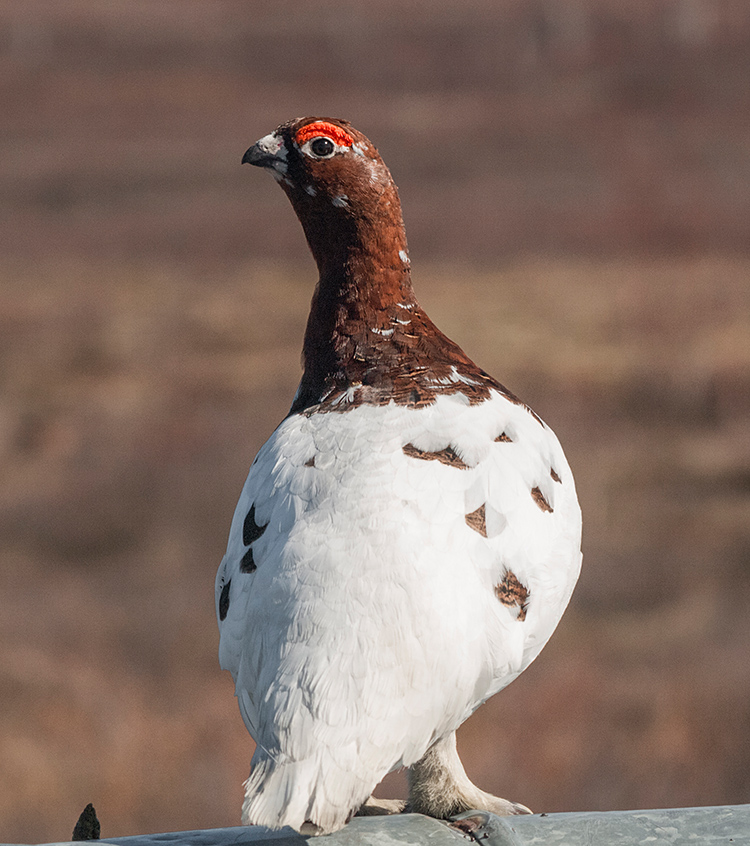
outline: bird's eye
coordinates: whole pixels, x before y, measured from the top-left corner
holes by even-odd
[[[335,144],[327,137],[318,137],[313,139],[310,145],[310,150],[317,158],[328,158],[335,152]]]

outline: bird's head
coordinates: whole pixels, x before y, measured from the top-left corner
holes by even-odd
[[[315,206],[324,201],[340,209],[351,208],[352,204],[376,200],[392,182],[391,175],[374,145],[346,121],[338,119],[306,117],[289,121],[261,139],[246,151],[242,161],[268,169],[290,196],[318,200]]]
[[[246,151],[241,161],[267,169],[287,194],[303,227],[312,251],[322,270],[321,262],[340,252],[335,246],[374,246],[385,237],[405,243],[398,192],[387,167],[373,144],[346,121],[332,118],[307,117],[290,120],[262,138]]]

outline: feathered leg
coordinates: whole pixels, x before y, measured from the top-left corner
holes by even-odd
[[[455,731],[436,742],[418,762],[410,767],[408,772],[409,794],[406,811],[444,819],[469,810],[484,810],[501,816],[532,813],[527,807],[489,794],[476,787],[468,778],[457,754]]]

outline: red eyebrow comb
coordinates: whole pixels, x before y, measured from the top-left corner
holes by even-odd
[[[344,130],[340,127],[329,122],[319,121],[304,126],[299,129],[295,136],[295,140],[300,146],[311,138],[323,136],[328,138],[340,146],[350,146],[354,143],[352,137]]]

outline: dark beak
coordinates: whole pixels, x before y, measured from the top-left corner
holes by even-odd
[[[279,171],[285,171],[287,152],[283,139],[275,131],[260,139],[246,151],[241,162],[265,168],[272,168]]]
[[[257,142],[245,152],[242,159],[242,164],[246,163],[261,167],[272,167],[275,160],[274,156],[259,147]]]

